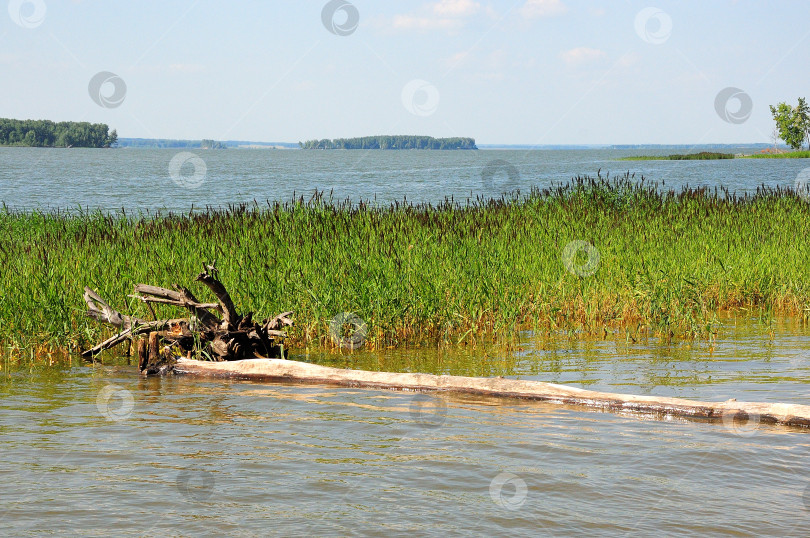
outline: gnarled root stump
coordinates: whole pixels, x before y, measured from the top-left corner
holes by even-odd
[[[202,303],[186,288],[176,285],[171,289],[136,283],[132,297],[145,303],[154,316],[153,304],[165,304],[181,307],[191,311],[188,318],[163,319],[149,321],[132,316],[122,315],[89,287],[85,287],[84,294],[88,316],[119,329],[117,334],[81,354],[87,358],[129,340],[137,339],[140,371],[147,374],[160,374],[170,372],[178,357],[203,357],[215,361],[239,360],[254,358],[283,358],[284,329],[292,324],[292,312],[285,312],[263,320],[261,324],[253,321],[253,314],[239,315],[227,290],[218,278],[218,271],[213,263],[204,267],[204,271],[195,278],[202,283],[216,296],[216,302]]]

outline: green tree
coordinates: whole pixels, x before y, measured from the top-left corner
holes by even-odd
[[[803,141],[808,142],[808,149],[810,149],[810,108],[804,98],[799,98],[797,107],[795,108],[796,123],[801,131],[803,136]]]
[[[806,139],[810,144],[810,110],[804,98],[799,98],[798,105],[794,107],[784,102],[779,103],[775,106],[771,104],[770,109],[781,139],[789,146],[793,149],[800,149]]]

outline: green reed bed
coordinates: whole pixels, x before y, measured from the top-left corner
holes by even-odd
[[[88,347],[110,331],[84,316],[83,285],[91,286],[121,310],[149,318],[147,311],[128,296],[137,281],[169,287],[174,283],[190,286],[202,300],[210,298],[192,281],[205,262],[215,259],[239,309],[268,315],[289,309],[297,314],[289,345],[329,347],[329,320],[339,312],[354,312],[368,324],[370,348],[424,344],[467,344],[485,339],[510,339],[522,329],[556,332],[563,330],[599,335],[616,330],[698,338],[713,333],[718,311],[753,306],[804,316],[810,306],[810,204],[790,190],[761,189],[754,195],[739,196],[703,190],[661,192],[629,175],[619,179],[579,178],[550,190],[535,190],[526,196],[435,205],[394,204],[386,207],[331,202],[318,195],[309,200],[236,207],[187,215],[137,216],[90,213],[26,213],[0,211],[0,339],[5,347],[41,345],[40,349]],[[562,255],[573,241],[589,242],[596,250],[580,249],[566,267]]]
[[[711,152],[698,152],[700,153],[684,154],[675,154],[664,156],[636,156],[624,157],[618,160],[627,161],[667,160],[708,160],[731,159],[735,158],[734,154]]]
[[[749,155],[744,156],[744,158],[767,159],[775,159],[810,158],[810,150],[806,151],[798,151],[779,153],[760,153]]]

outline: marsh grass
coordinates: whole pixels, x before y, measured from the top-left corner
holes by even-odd
[[[674,154],[666,156],[633,156],[620,158],[619,160],[626,161],[668,160],[707,160],[730,159],[735,159],[735,154],[711,152],[698,152],[700,153],[686,154]]]
[[[385,207],[329,200],[322,193],[284,203],[253,204],[184,215],[138,215],[77,212],[0,212],[0,340],[4,354],[33,347],[42,353],[87,348],[110,332],[84,316],[83,285],[91,286],[121,310],[151,318],[142,305],[126,297],[138,281],[167,287],[177,282],[208,298],[193,281],[205,262],[215,259],[239,309],[265,316],[286,310],[296,311],[289,348],[332,348],[328,323],[337,313],[354,312],[368,324],[367,349],[427,345],[476,345],[483,342],[511,345],[521,330],[599,337],[609,331],[677,338],[710,338],[717,331],[717,313],[738,308],[766,308],[771,312],[806,316],[810,308],[810,248],[810,204],[789,189],[761,189],[745,195],[699,189],[662,192],[629,174],[618,179],[578,177],[566,185],[498,199],[423,205],[396,203]],[[594,271],[572,271],[563,262],[563,250],[574,240],[595,245],[600,259]],[[577,251],[573,267],[587,267],[587,255]],[[157,316],[171,316],[176,310],[157,310]]]
[[[744,158],[765,159],[781,159],[804,158],[810,158],[810,149],[805,151],[799,151],[780,153],[758,153],[744,156]]]

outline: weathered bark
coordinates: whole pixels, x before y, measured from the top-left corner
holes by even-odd
[[[273,318],[265,321],[263,326],[266,330],[270,331],[274,331],[282,328],[286,326],[290,326],[294,323],[289,317],[294,313],[291,311],[290,311],[279,314]]]
[[[157,332],[150,332],[148,342],[148,362],[152,363],[156,362],[159,356],[159,336]]]
[[[146,361],[141,368],[141,372],[148,374],[164,374],[170,372],[176,361],[176,358],[169,347],[160,348],[161,340],[161,335],[157,332],[150,332],[147,347],[148,348]]]
[[[200,303],[192,293],[185,288],[175,285],[177,291],[172,290],[165,288],[143,284],[136,284],[134,288],[135,293],[141,295],[129,295],[146,303],[158,303],[167,304],[184,307],[191,311],[198,319],[202,324],[211,329],[215,329],[220,323],[218,318],[206,310],[212,308],[219,308],[219,303]]]
[[[128,328],[121,331],[117,334],[102,342],[90,349],[82,353],[82,357],[90,357],[104,350],[109,349],[140,334],[147,333],[156,330],[164,329],[174,323],[178,323],[187,320],[159,320],[148,322],[139,321]]]
[[[112,307],[89,287],[85,287],[83,296],[87,306],[87,315],[101,322],[110,324],[127,330],[134,323],[145,323],[140,319],[121,315],[117,310]]]
[[[235,306],[229,294],[224,286],[218,279],[218,271],[215,267],[215,262],[210,265],[204,266],[204,271],[197,276],[195,280],[203,283],[214,293],[220,303],[222,316],[222,328],[226,330],[233,325],[238,325],[239,317],[236,312]]]
[[[560,404],[567,404],[620,412],[630,411],[665,417],[673,416],[699,419],[722,420],[731,424],[736,420],[744,420],[754,424],[765,423],[810,427],[810,406],[794,404],[743,402],[732,400],[724,402],[705,402],[674,398],[598,392],[544,382],[498,378],[481,378],[413,373],[389,373],[340,369],[295,361],[272,359],[215,363],[184,359],[179,359],[174,367],[174,373],[220,378],[267,381],[295,381],[303,383],[336,385],[400,390],[449,392],[544,401]]]
[[[141,301],[150,308],[153,303],[181,307],[189,311],[192,317],[149,321],[134,317],[122,315],[91,289],[85,288],[84,297],[88,307],[87,316],[119,328],[118,333],[83,353],[83,357],[91,357],[101,351],[145,333],[149,333],[148,344],[141,339],[138,344],[139,366],[142,371],[148,373],[165,373],[174,363],[176,356],[190,356],[199,352],[216,361],[237,360],[259,357],[281,357],[283,350],[282,343],[286,334],[280,329],[292,325],[291,312],[286,312],[265,320],[260,324],[254,321],[252,312],[240,317],[226,288],[218,279],[218,270],[211,264],[196,278],[213,292],[217,299],[217,303],[202,303],[187,289],[174,284],[174,290],[145,284],[136,284],[134,288],[135,294],[129,296]],[[221,319],[209,310],[214,310],[222,315]]]
[[[142,338],[138,340],[138,343],[139,371],[143,371],[146,367],[148,363],[149,355],[149,346],[147,340]]]

